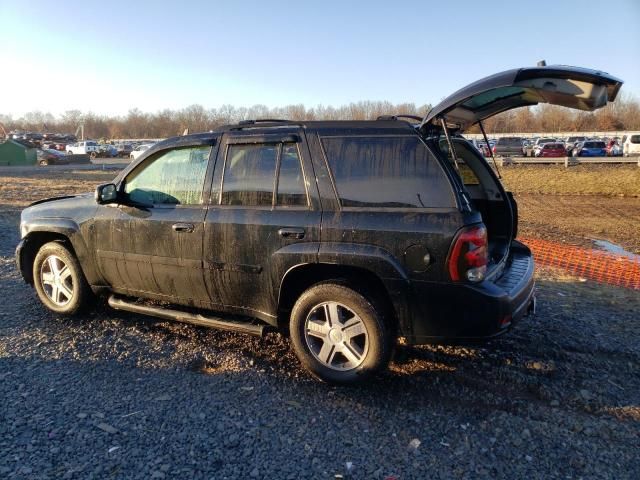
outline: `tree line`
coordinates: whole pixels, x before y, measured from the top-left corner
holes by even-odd
[[[192,105],[179,110],[162,110],[155,113],[143,112],[135,107],[123,116],[109,116],[74,110],[69,110],[58,116],[38,111],[28,113],[18,118],[0,114],[0,121],[7,131],[16,130],[58,133],[75,133],[79,125],[83,124],[86,138],[103,139],[126,138],[162,138],[182,134],[187,128],[191,133],[211,130],[221,125],[235,123],[242,120],[265,118],[277,118],[295,120],[371,120],[383,115],[408,114],[423,117],[432,106],[409,103],[394,104],[387,101],[361,101],[337,107],[325,106],[307,107],[301,104],[272,108],[262,105],[247,107],[237,107],[230,105],[207,109],[200,105]],[[521,108],[502,113],[485,121],[485,130],[492,133],[530,132],[594,131],[640,130],[640,101],[630,97],[624,97],[595,112],[585,112],[544,104],[535,107]],[[478,132],[477,127],[473,127],[469,133]]]

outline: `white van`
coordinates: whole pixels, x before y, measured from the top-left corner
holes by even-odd
[[[623,136],[622,141],[623,154],[625,157],[632,156],[640,155],[640,132],[634,132]]]

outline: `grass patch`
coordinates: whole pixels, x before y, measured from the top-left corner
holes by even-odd
[[[640,197],[640,166],[626,164],[628,165],[582,165],[566,168],[562,165],[514,165],[500,168],[503,183],[507,189],[515,193],[566,195],[596,195]]]

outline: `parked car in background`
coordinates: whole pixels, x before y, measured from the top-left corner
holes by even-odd
[[[72,154],[76,155],[83,154],[89,155],[91,158],[95,158],[98,156],[100,149],[99,145],[94,141],[82,141],[76,143],[67,145],[67,154]]]
[[[125,158],[125,157],[129,157],[132,151],[133,151],[133,147],[128,143],[119,143],[115,145],[117,150],[117,156]]]
[[[601,141],[588,140],[583,142],[578,142],[572,151],[572,156],[585,157],[598,157],[607,155],[605,142]]]
[[[65,152],[67,151],[68,143],[64,142],[59,142],[54,144],[53,149],[63,152]]]
[[[36,149],[37,160],[39,165],[43,166],[61,164],[68,164],[68,159],[66,154],[62,152],[56,150],[50,149],[41,149]]]
[[[116,147],[110,144],[99,144],[99,150],[98,152],[99,156],[112,158],[116,156],[118,152]]]
[[[129,158],[133,160],[137,160],[144,152],[154,145],[155,144],[141,144],[134,148],[129,155]]]
[[[544,144],[549,143],[558,143],[557,139],[549,137],[538,137],[530,146],[525,149],[525,156],[532,157],[536,156],[536,152],[540,150]]]
[[[545,143],[538,147],[535,152],[535,157],[566,157],[566,152],[564,143],[557,142],[555,143]]]
[[[491,151],[490,153],[489,148],[486,143],[478,140],[472,139],[474,140],[470,140],[470,143],[485,157],[490,157],[491,155]]]
[[[493,151],[494,155],[499,156],[520,156],[522,153],[523,137],[501,137],[493,147]]]
[[[621,156],[622,154],[622,147],[617,140],[613,139],[609,140],[607,144],[606,149],[607,156]]]
[[[567,153],[567,155],[571,155],[572,152],[577,143],[586,141],[588,137],[580,136],[569,136],[565,143],[565,149]]]
[[[624,156],[633,156],[640,155],[640,133],[632,133],[623,137],[623,144],[622,142],[623,152]]]

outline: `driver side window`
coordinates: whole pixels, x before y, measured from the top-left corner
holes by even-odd
[[[160,153],[128,176],[125,183],[125,193],[131,201],[151,205],[194,205],[202,203],[202,195],[211,146],[196,146],[169,150]]]

